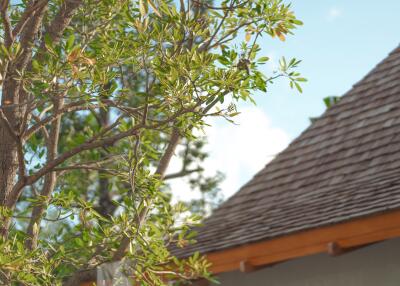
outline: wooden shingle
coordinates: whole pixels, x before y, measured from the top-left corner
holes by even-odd
[[[301,231],[313,229],[400,208],[400,46],[379,64],[318,119],[312,124],[281,153],[260,171],[232,197],[219,207],[198,231],[197,243],[188,247],[173,251],[180,256],[186,256],[196,251],[205,253],[217,251],[255,242],[271,239]]]

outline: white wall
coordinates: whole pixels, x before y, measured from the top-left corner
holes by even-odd
[[[242,286],[246,285],[253,286],[400,286],[400,239],[394,239],[366,247],[337,257],[331,257],[326,254],[321,254],[297,259],[266,268],[250,273],[231,272],[220,274],[219,279],[222,286]]]

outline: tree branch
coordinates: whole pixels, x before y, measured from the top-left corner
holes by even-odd
[[[4,37],[5,45],[8,49],[11,46],[14,40],[13,34],[12,33],[12,29],[9,17],[7,12],[9,5],[9,0],[2,0],[1,5],[1,11],[0,11],[2,19],[4,30]]]
[[[18,137],[16,133],[14,131],[9,121],[5,115],[1,106],[0,109],[0,118],[4,123],[6,127],[7,131],[11,137],[16,141],[14,142],[18,142]]]
[[[42,8],[46,5],[47,5],[48,0],[39,0],[38,2],[32,1],[29,4],[26,8],[21,17],[19,21],[14,28],[12,32],[13,37],[15,37],[19,35],[26,25],[28,21],[29,21],[36,11],[37,10]]]
[[[26,245],[28,249],[32,250],[37,247],[37,243],[39,232],[39,228],[42,216],[53,192],[56,185],[56,172],[53,170],[45,175],[44,181],[44,185],[41,193],[41,197],[45,199],[39,204],[34,206],[32,212],[32,216],[28,226],[27,233],[29,239],[26,240]],[[47,147],[47,163],[55,159],[57,155],[58,146],[60,130],[61,126],[61,115],[59,114],[56,119],[52,124],[50,130]],[[54,100],[54,113],[58,113],[58,110],[63,107],[64,97],[65,96],[61,95]]]
[[[155,175],[159,176],[160,180],[165,179],[165,174],[176,149],[179,143],[181,137],[177,128],[173,127],[172,133],[170,138],[169,143],[163,155],[160,160],[157,168],[155,172]],[[121,260],[124,256],[130,244],[131,238],[127,236],[123,236],[122,240],[120,245],[112,257],[112,261],[116,261]],[[140,229],[141,225],[145,222],[149,211],[151,207],[151,203],[148,203],[146,207],[138,214],[137,220],[138,224],[137,229]],[[203,109],[202,114],[205,115],[220,101],[218,97]],[[226,91],[221,94],[227,94],[228,92]]]
[[[75,12],[83,2],[82,0],[66,0],[61,4],[61,8],[59,12],[55,17],[46,30],[46,31],[50,36],[53,42],[54,43],[58,43],[65,29],[69,24],[73,17]],[[45,47],[44,39],[40,47]]]
[[[174,121],[183,114],[193,111],[198,105],[188,108],[184,108],[179,111],[169,118],[151,125],[138,124],[127,131],[121,132],[112,136],[97,140],[97,134],[84,143],[64,153],[46,164],[39,170],[35,173],[27,177],[23,180],[19,180],[14,186],[10,195],[10,198],[5,206],[12,208],[17,202],[22,190],[25,186],[33,184],[56,167],[63,163],[72,157],[84,151],[90,150],[101,147],[111,145],[118,141],[131,136],[137,135],[140,131],[141,128],[148,129],[156,129],[164,125]]]
[[[4,123],[8,132],[15,142],[17,147],[18,165],[20,179],[24,180],[25,176],[25,164],[24,155],[21,137],[17,134],[15,133],[9,121],[6,117],[2,109],[0,107],[0,118]]]
[[[126,137],[135,135],[139,129],[143,127],[142,125],[138,125],[124,132],[114,135],[110,137],[99,140],[93,142],[89,140],[82,144],[64,153],[58,157],[51,161],[50,161],[34,174],[27,177],[24,183],[20,181],[17,183],[14,189],[15,192],[20,191],[24,186],[29,185],[34,183],[46,174],[52,171],[56,167],[63,163],[70,158],[81,152],[93,149],[107,145],[112,144]]]
[[[195,168],[197,169],[185,170],[181,170],[180,172],[169,174],[164,177],[164,180],[168,180],[183,177],[193,173],[200,172],[204,170],[203,168]]]
[[[86,100],[79,100],[79,101],[68,104],[61,108],[57,113],[53,113],[49,116],[39,121],[24,132],[24,139],[27,140],[40,129],[46,125],[52,122],[61,114],[78,111],[84,110],[88,110],[94,108],[100,108],[101,105],[96,104],[89,104],[91,102]],[[143,108],[132,108],[119,105],[113,101],[109,99],[94,99],[90,101],[93,101],[99,101],[103,104],[107,105],[110,107],[114,107],[122,111],[126,114],[131,116],[136,115],[138,111]]]
[[[179,130],[174,127],[170,138],[169,143],[163,155],[160,160],[157,168],[154,175],[158,175],[161,180],[164,179],[165,173],[174,154],[175,150],[178,145],[180,138]],[[130,244],[131,238],[127,236],[124,236],[119,247],[115,252],[112,258],[112,261],[118,261],[122,259],[125,255],[126,251]],[[138,224],[137,228],[139,229],[146,219],[148,212],[150,208],[151,204],[147,204],[149,205],[141,211],[138,215],[137,220]]]

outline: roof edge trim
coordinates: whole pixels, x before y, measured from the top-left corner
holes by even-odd
[[[343,249],[349,249],[397,237],[400,237],[400,210],[389,212],[357,219],[342,223],[299,232],[277,238],[249,244],[206,254],[208,261],[212,263],[211,271],[215,274],[232,271],[239,270],[241,262],[245,261],[255,267],[266,266],[293,259],[320,253],[328,253],[330,243],[335,243]]]

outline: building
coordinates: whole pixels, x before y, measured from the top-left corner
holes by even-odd
[[[400,47],[398,47],[320,117],[271,162],[259,172],[232,197],[219,207],[199,230],[198,243],[177,251],[178,256],[186,256],[196,251],[206,255],[212,264],[212,271],[218,276],[222,286],[262,285],[275,286],[327,286],[350,285],[355,286],[400,285]]]

